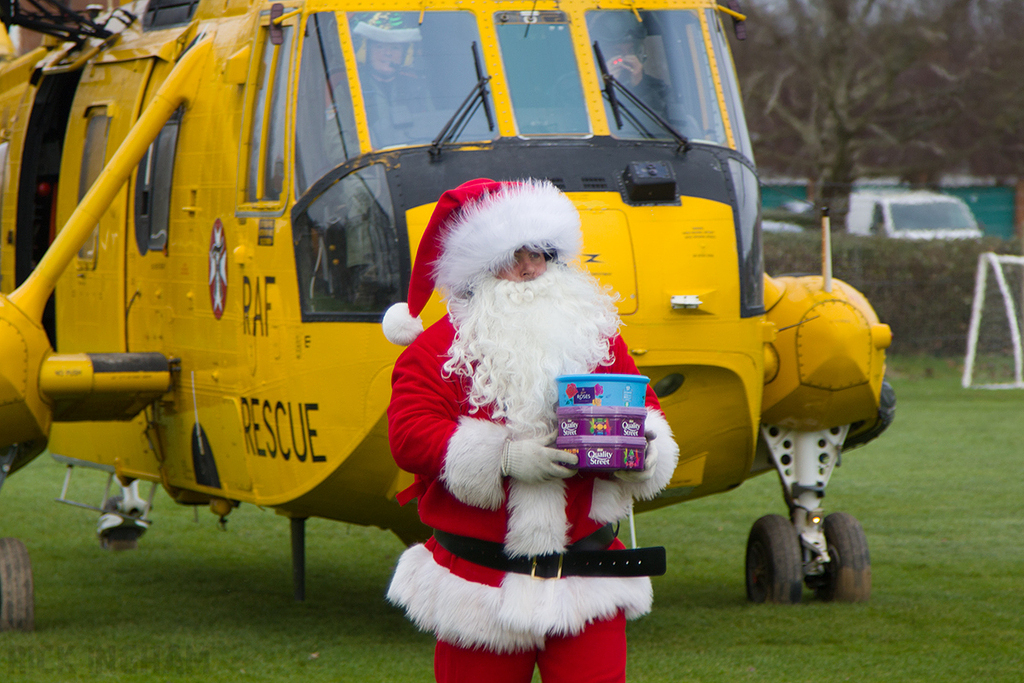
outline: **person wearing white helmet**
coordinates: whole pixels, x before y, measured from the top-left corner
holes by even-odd
[[[407,65],[412,46],[422,40],[420,29],[405,16],[410,13],[388,12],[370,13],[355,24],[351,33],[364,39],[365,56],[359,67],[360,81],[372,144],[376,149],[412,141],[416,116],[430,109],[430,97],[425,80]]]

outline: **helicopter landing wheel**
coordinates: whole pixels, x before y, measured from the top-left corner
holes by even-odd
[[[779,515],[767,515],[754,522],[749,536],[746,553],[746,584],[748,601],[759,603],[769,602],[783,604],[800,603],[803,584],[803,568],[800,542],[792,522]]]
[[[2,538],[0,542],[0,631],[16,630],[29,631],[34,630],[34,591],[31,565],[28,553],[23,543],[16,538]]]
[[[815,590],[817,596],[820,600],[842,602],[863,602],[868,600],[871,592],[871,569],[867,541],[862,527],[856,518],[847,513],[837,512],[827,516],[823,523],[823,530],[826,540],[830,561],[824,565],[825,572]]]

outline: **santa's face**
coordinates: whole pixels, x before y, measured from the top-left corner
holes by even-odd
[[[524,248],[515,251],[515,263],[499,271],[495,276],[499,279],[515,282],[525,282],[534,280],[544,274],[547,269],[547,258],[544,254]]]
[[[458,332],[450,350],[451,358],[445,365],[446,372],[470,379],[470,404],[475,408],[489,407],[496,418],[502,419],[518,437],[539,436],[553,430],[557,400],[556,376],[566,374],[588,373],[609,360],[610,339],[616,334],[619,322],[613,299],[589,274],[557,263],[530,281],[492,278],[478,285],[470,298],[449,301],[449,311]]]

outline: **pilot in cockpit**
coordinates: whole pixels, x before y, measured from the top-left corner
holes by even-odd
[[[589,23],[589,31],[593,40],[599,43],[609,74],[659,115],[664,116],[668,97],[668,87],[664,80],[653,76],[646,67],[647,57],[644,40],[647,34],[644,26],[631,11],[605,11],[597,13],[596,19]]]
[[[415,44],[422,40],[418,25],[406,26],[407,20],[399,12],[377,12],[366,14],[352,29],[353,34],[364,39],[359,60],[359,75],[372,143],[376,149],[415,141],[416,116],[431,109],[427,83],[414,65]]]

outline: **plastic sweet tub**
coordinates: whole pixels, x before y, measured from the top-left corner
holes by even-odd
[[[576,454],[579,458],[578,468],[585,471],[592,470],[643,470],[646,441],[642,436],[638,438],[616,437],[560,437],[557,443],[559,449]]]
[[[644,425],[646,414],[646,407],[615,407],[580,405],[557,408],[558,437],[644,437]]]
[[[640,375],[612,374],[587,374],[585,375],[564,375],[557,378],[559,400],[558,407],[577,406],[590,406],[641,407],[645,405],[645,400],[648,377]]]

